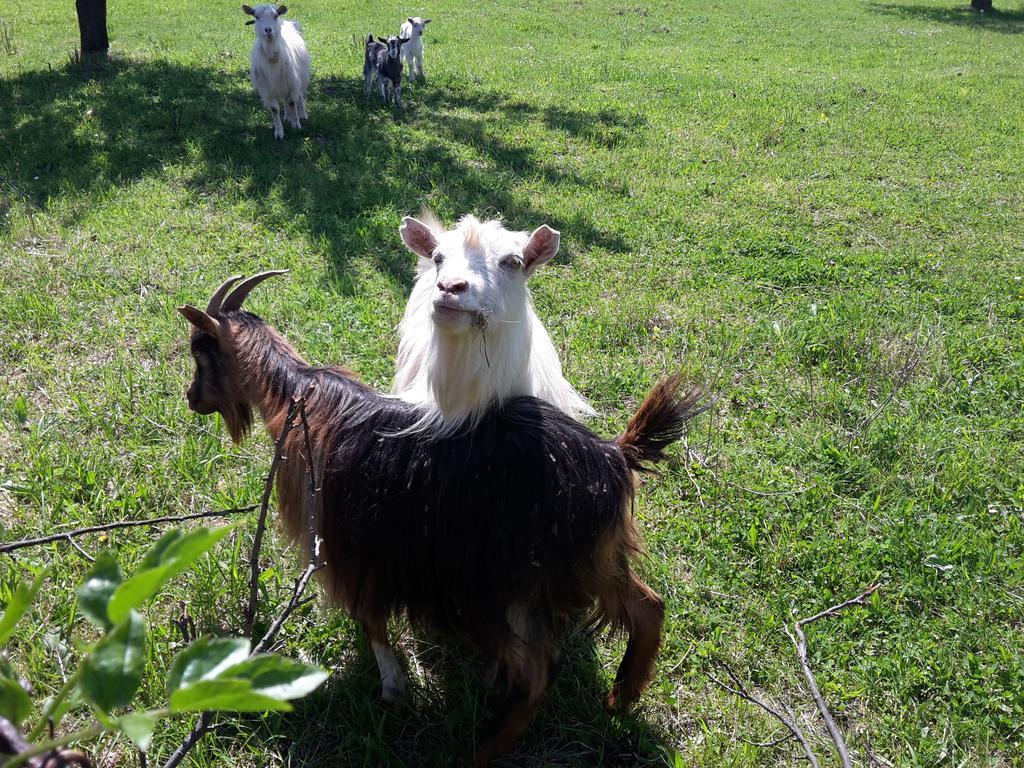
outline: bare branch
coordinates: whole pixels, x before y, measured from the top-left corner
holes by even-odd
[[[899,377],[889,393],[870,415],[863,420],[853,431],[849,438],[851,442],[855,440],[864,433],[908,382],[925,355],[925,348],[917,345],[915,340],[916,351],[908,356],[900,372]]]
[[[273,459],[265,481],[260,507],[260,512],[250,557],[250,584],[248,605],[246,609],[243,634],[251,636],[257,607],[260,571],[259,560],[271,495],[278,466],[283,457],[282,452],[285,441],[293,425],[297,402],[293,399],[287,414],[279,437],[276,443]]]
[[[251,512],[257,508],[253,506],[221,510],[212,510],[196,513],[166,516],[141,520],[122,521],[86,527],[74,530],[33,539],[21,540],[0,545],[0,553],[6,553],[25,548],[81,536],[91,533],[140,526],[151,526],[167,523],[173,523],[196,519],[212,517],[223,517]]]
[[[163,768],[175,768],[196,743],[199,741],[209,728],[213,716],[211,712],[203,712],[198,719],[193,729],[178,748],[165,763]]]
[[[803,631],[803,627],[825,617],[835,616],[848,607],[866,604],[868,598],[882,586],[879,582],[870,586],[858,596],[844,601],[809,617],[795,621],[792,633],[787,626],[784,630],[796,649],[803,675],[817,707],[825,723],[828,732],[838,752],[843,768],[853,768],[845,740],[832,715],[821,693],[809,664],[806,638]]]
[[[315,470],[315,459],[310,438],[310,430],[305,411],[305,397],[309,394],[308,390],[306,396],[300,399],[298,406],[299,410],[299,415],[303,428],[306,453],[306,479],[307,501],[308,531],[308,542],[310,549],[310,564],[316,566],[320,563],[320,540],[318,534],[316,495],[321,491],[316,481]]]
[[[68,543],[89,563],[94,563],[95,559],[69,535],[67,538]]]
[[[304,604],[301,599],[311,577],[320,567],[310,562],[302,575],[296,580],[292,597],[289,602],[273,622],[259,642],[253,648],[251,656],[263,651],[272,643],[281,627],[294,610],[299,606],[300,602]]]
[[[805,735],[796,722],[795,717],[788,716],[779,709],[750,693],[728,665],[723,662],[721,665],[736,687],[732,687],[724,683],[713,676],[709,675],[711,680],[725,690],[759,707],[773,716],[789,730],[792,735],[799,741],[807,759],[814,768],[820,768],[818,761]]]
[[[827,616],[835,616],[845,609],[854,605],[866,605],[869,597],[884,586],[881,582],[870,585],[864,592],[854,598],[846,600],[809,617],[799,620],[796,624],[801,627],[805,626]]]
[[[795,738],[791,732],[789,733],[784,733],[780,736],[769,741],[757,742],[743,739],[744,742],[753,746],[764,748],[774,748]]]
[[[305,416],[305,396],[293,399],[275,454],[275,459],[267,484],[271,482],[285,434],[291,429],[296,410],[304,429],[304,439],[307,455],[307,512],[311,535],[309,543],[310,548],[308,565],[295,583],[290,601],[273,621],[263,636],[250,651],[250,658],[265,651],[273,642],[284,623],[297,608],[309,602],[303,596],[314,573],[324,566],[319,557],[320,540],[316,533],[316,495],[319,491],[313,475],[314,469],[308,423]],[[203,712],[189,735],[162,767],[175,768],[192,748],[210,728],[213,713]],[[254,542],[253,561],[257,559],[261,539]],[[265,505],[269,499],[269,494],[265,494]],[[261,520],[265,518],[265,510],[261,515]],[[255,572],[258,581],[258,568]],[[262,534],[262,526],[258,532]]]

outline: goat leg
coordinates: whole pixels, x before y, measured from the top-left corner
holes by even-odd
[[[609,712],[627,707],[637,700],[650,680],[660,642],[664,616],[664,601],[652,590],[627,565],[627,578],[621,599],[621,609],[624,615],[624,622],[629,635],[626,651],[617,671],[613,687],[604,704]]]
[[[376,616],[371,618],[363,617],[361,622],[370,641],[377,663],[380,675],[382,687],[381,699],[383,703],[390,705],[404,695],[407,685],[407,677],[398,662],[387,636],[387,625],[386,616]]]
[[[554,667],[552,656],[539,648],[530,648],[527,654],[507,659],[504,663],[508,665],[511,687],[496,716],[494,735],[477,747],[472,762],[475,768],[484,768],[495,757],[508,751],[528,724],[543,701],[551,684],[551,674]]]
[[[271,112],[273,121],[274,137],[281,140],[284,136],[283,126],[281,120],[279,104],[275,103],[267,106]]]

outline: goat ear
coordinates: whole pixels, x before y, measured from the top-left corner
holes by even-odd
[[[434,250],[437,246],[437,240],[431,228],[427,225],[415,218],[406,216],[403,220],[399,233],[404,243],[408,249],[424,259],[432,259]]]
[[[255,12],[253,8],[248,5],[244,4],[240,6],[244,13],[248,15],[255,16]]]
[[[279,5],[276,10],[276,16],[280,17],[286,13],[288,9],[286,5]]]
[[[205,333],[215,338],[219,338],[220,330],[220,325],[218,321],[203,311],[190,305],[186,305],[178,307],[178,311],[194,326]]]
[[[542,225],[533,231],[523,251],[524,271],[528,277],[541,265],[553,258],[557,253],[560,243],[560,232],[546,225]]]
[[[409,42],[411,38],[399,38],[398,42],[400,46],[405,44]]]
[[[380,43],[386,45],[387,45],[387,40],[378,36],[377,36],[376,40]]]
[[[415,24],[414,19],[413,17],[407,17],[407,21],[411,24]]]
[[[425,19],[423,23],[425,24],[423,25],[429,24],[431,21],[431,19],[427,18],[429,19]]]

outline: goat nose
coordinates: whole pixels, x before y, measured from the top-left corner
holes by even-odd
[[[445,280],[443,279],[438,281],[437,286],[442,292],[453,294],[459,294],[465,292],[468,287],[468,282],[463,279],[453,279]]]

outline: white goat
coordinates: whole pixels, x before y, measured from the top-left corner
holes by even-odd
[[[426,25],[430,23],[431,19],[424,19],[420,17],[408,17],[406,22],[402,23],[400,29],[400,38],[406,38],[410,41],[402,47],[402,57],[408,69],[408,77],[410,81],[415,80],[417,75],[422,79],[424,78],[423,67],[423,43],[422,36]]]
[[[448,435],[475,424],[493,402],[519,395],[534,395],[575,416],[595,414],[588,402],[563,378],[560,361],[548,334],[533,310],[526,281],[535,270],[558,252],[560,233],[544,224],[532,233],[507,231],[499,220],[482,222],[467,214],[454,229],[446,232],[431,212],[423,213],[425,222],[406,216],[399,231],[405,245],[419,256],[419,273],[400,327],[401,337],[397,356],[394,392],[403,400],[428,406],[428,414],[417,427]]]
[[[263,104],[272,114],[275,139],[285,136],[281,119],[281,105],[283,101],[285,116],[294,129],[301,129],[301,120],[308,117],[305,106],[305,97],[311,77],[310,58],[301,33],[301,23],[279,19],[288,9],[283,5],[260,4],[253,8],[247,5],[241,5],[243,12],[255,18],[245,23],[255,25],[255,39],[250,60],[250,79]]]

